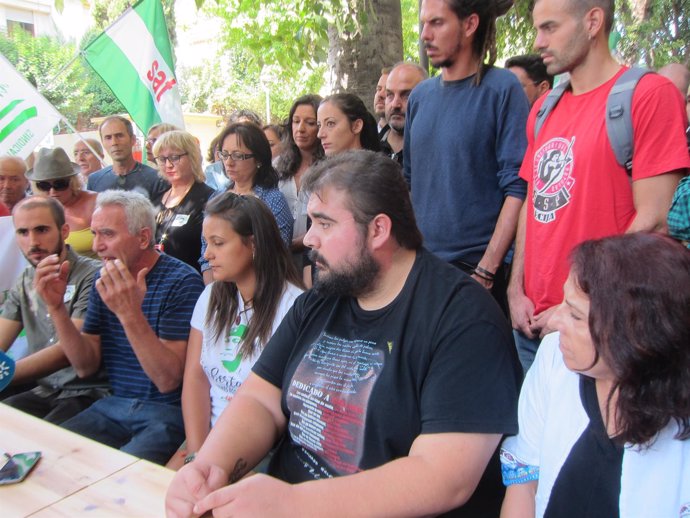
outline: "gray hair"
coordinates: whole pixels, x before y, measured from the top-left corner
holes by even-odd
[[[125,215],[126,223],[128,231],[131,235],[135,235],[145,228],[151,229],[150,247],[154,247],[156,230],[155,217],[155,211],[153,206],[147,197],[136,191],[107,190],[98,194],[96,201],[96,209],[100,209],[107,206],[118,206],[122,208]]]

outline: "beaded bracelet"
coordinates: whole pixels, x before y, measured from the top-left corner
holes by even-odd
[[[479,277],[485,280],[489,281],[493,281],[495,276],[494,273],[491,272],[477,265],[474,269],[474,273]]]

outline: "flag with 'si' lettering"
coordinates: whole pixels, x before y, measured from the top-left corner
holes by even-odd
[[[152,125],[165,121],[184,129],[179,90],[174,71],[170,41],[160,0],[142,0],[125,11],[115,22],[83,49],[83,56],[89,64],[104,81],[124,106],[139,129],[145,134]]]
[[[49,134],[62,118],[60,114],[12,65],[4,56],[0,53],[0,156],[6,155],[15,156],[26,159],[47,134]]]

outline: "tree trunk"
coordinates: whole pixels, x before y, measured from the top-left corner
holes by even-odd
[[[651,0],[632,0],[632,13],[634,17],[638,22],[642,22],[647,18]]]
[[[391,66],[403,59],[402,42],[402,22],[400,0],[370,0],[371,8],[367,22],[359,32],[339,34],[335,27],[329,27],[329,44],[328,61],[329,71],[328,84],[332,92],[348,92],[358,95],[373,113],[373,97],[382,67]],[[356,5],[362,10],[364,2],[359,0]]]
[[[419,63],[425,70],[429,71],[429,65],[428,56],[426,52],[425,45],[421,38],[421,36],[423,29],[423,22],[419,21],[419,33],[420,37],[418,43]],[[422,5],[422,0],[418,0],[418,10],[417,12],[418,16],[418,20],[420,16]]]

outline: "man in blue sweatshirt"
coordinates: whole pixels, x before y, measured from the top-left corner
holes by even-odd
[[[428,250],[465,271],[488,289],[507,313],[505,294],[506,280],[504,261],[514,239],[519,211],[526,192],[526,183],[517,176],[526,147],[525,125],[529,109],[528,99],[512,72],[492,67],[495,57],[495,17],[506,12],[511,3],[500,0],[423,0],[421,9],[422,37],[431,64],[442,73],[419,84],[409,96],[405,134],[404,173],[410,187],[414,210]]]

